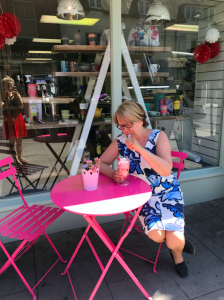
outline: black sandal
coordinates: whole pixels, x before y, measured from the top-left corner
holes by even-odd
[[[195,254],[195,248],[192,243],[186,240],[185,241],[185,245],[183,251],[184,252],[189,254],[193,254],[191,255]]]
[[[186,279],[188,276],[188,270],[186,265],[184,261],[182,263],[176,264],[175,265],[175,269],[177,273],[182,279]],[[175,261],[171,250],[170,249],[170,254],[172,259],[174,262],[175,264]]]

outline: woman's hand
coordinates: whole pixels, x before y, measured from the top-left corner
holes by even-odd
[[[112,175],[112,179],[116,182],[119,183],[119,182],[123,182],[124,180],[123,176],[122,175],[119,171],[115,170]]]
[[[127,138],[126,140],[126,144],[129,149],[132,150],[139,151],[141,147],[141,146],[135,138]]]

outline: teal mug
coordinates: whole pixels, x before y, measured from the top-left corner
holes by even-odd
[[[154,93],[155,108],[156,111],[159,111],[160,105],[159,101],[164,99],[164,94],[162,93],[156,93],[155,95]]]
[[[150,103],[145,103],[146,109],[148,113],[150,110]]]

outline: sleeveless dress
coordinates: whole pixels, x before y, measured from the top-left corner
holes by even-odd
[[[172,171],[168,177],[161,176],[150,167],[150,166],[137,151],[131,150],[127,148],[125,156],[130,159],[130,168],[129,173],[134,175],[146,181],[150,184],[152,191],[152,195],[149,201],[143,205],[143,207],[139,215],[139,219],[146,234],[151,230],[157,229],[171,231],[180,231],[184,232],[185,219],[184,214],[184,202],[182,193],[180,187],[180,185]],[[148,139],[145,149],[155,155],[156,155],[156,144],[161,130],[153,130]],[[117,137],[117,141],[120,155],[124,156],[126,145],[125,145],[127,137],[123,134]]]
[[[14,97],[10,102],[7,109],[3,111],[4,119],[2,133],[2,137],[7,140],[27,137],[27,131],[24,120],[22,116],[22,112],[24,111],[19,108],[19,101],[18,97]],[[3,100],[4,103],[7,100]]]

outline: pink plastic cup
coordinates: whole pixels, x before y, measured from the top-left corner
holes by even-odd
[[[166,105],[160,105],[160,110],[161,116],[166,116],[167,114],[167,110],[168,106]]]
[[[29,96],[36,96],[36,84],[28,84],[28,92]]]

